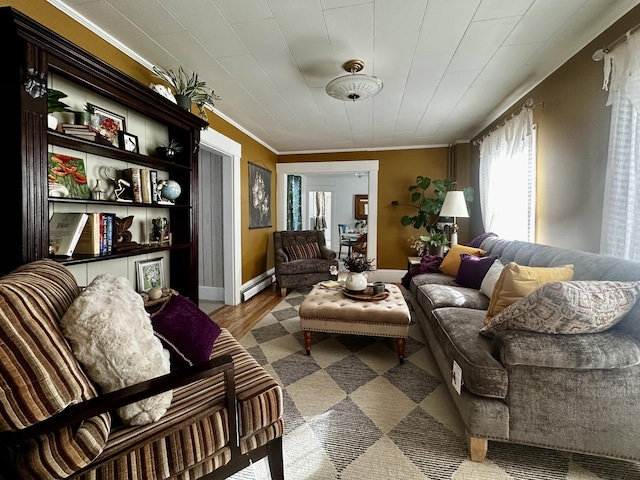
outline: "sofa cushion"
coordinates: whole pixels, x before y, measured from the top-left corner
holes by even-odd
[[[481,283],[480,292],[489,298],[491,298],[496,283],[501,274],[504,267],[500,259],[496,259],[491,266],[485,275]]]
[[[492,337],[498,331],[512,329],[557,334],[576,334],[601,332],[614,325],[632,309],[640,293],[640,282],[584,281],[574,281],[572,282],[549,282],[543,285],[527,296],[509,306],[495,316],[481,329],[481,333]]]
[[[482,310],[484,314],[490,301],[477,290],[453,285],[424,284],[418,288],[416,295],[417,300],[428,315],[435,309],[446,307],[451,307],[468,308]]]
[[[483,256],[486,252],[479,248],[468,247],[460,244],[454,244],[450,249],[444,258],[440,266],[440,271],[445,274],[455,277],[458,271],[461,261],[460,255],[464,253],[477,256]]]
[[[535,290],[544,283],[551,281],[565,281],[572,280],[573,274],[573,265],[565,265],[557,267],[531,267],[518,264],[514,262],[509,262],[503,269],[494,287],[485,320],[485,325],[494,316],[503,310],[508,306],[524,297]]]
[[[186,365],[207,361],[210,357],[213,349],[213,345],[220,333],[220,327],[201,310],[187,297],[180,295],[174,295],[164,304],[160,310],[152,315],[151,320],[155,334],[170,352],[172,366]]]
[[[479,329],[483,326],[485,311],[467,308],[447,307],[434,310],[431,321],[435,324],[434,330],[448,357],[448,368],[451,368],[454,360],[461,366],[464,388],[477,395],[494,398],[506,398],[508,385],[507,369],[492,355],[492,347],[490,339],[478,334]]]
[[[461,262],[456,277],[456,283],[460,284],[461,286],[474,289],[479,290],[483,279],[490,268],[496,259],[494,256],[484,257],[479,257],[467,254],[461,254]]]
[[[169,354],[163,347],[159,339],[155,337],[149,316],[144,308],[142,297],[134,290],[128,279],[107,274],[99,274],[74,301],[60,321],[62,331],[71,344],[75,356],[85,367],[89,376],[107,393],[169,373],[170,369]],[[125,424],[138,425],[159,420],[171,403],[172,393],[168,391],[119,408],[117,412]]]
[[[292,275],[310,273],[329,273],[329,269],[331,265],[335,265],[338,263],[334,260],[327,260],[320,258],[309,259],[295,260],[283,263],[279,265],[279,270],[281,275]]]
[[[97,396],[95,388],[83,371],[58,326],[58,321],[80,292],[75,279],[65,267],[51,260],[40,260],[23,266],[0,279],[0,392],[0,431],[13,431],[22,429],[51,417],[69,406]],[[111,424],[110,415],[105,414],[36,438],[15,452],[15,463],[23,478],[63,478],[93,461],[103,450]]]
[[[319,246],[317,242],[311,242],[309,243],[297,244],[285,246],[285,251],[290,261],[291,260],[295,260],[317,258],[322,258]]]

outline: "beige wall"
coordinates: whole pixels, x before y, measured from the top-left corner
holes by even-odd
[[[534,108],[534,121],[538,126],[537,211],[536,242],[594,252],[598,252],[599,248],[610,114],[610,107],[605,106],[607,93],[602,90],[603,64],[592,60],[591,56],[595,50],[609,44],[637,24],[640,17],[640,6],[637,6],[593,42],[577,54],[514,105],[507,113],[511,113],[520,107],[528,97],[536,103],[544,103]],[[479,151],[477,147],[472,147],[472,171],[477,172]],[[472,219],[472,234],[482,232],[478,214]],[[477,175],[472,180],[477,187]],[[479,208],[479,202],[475,202],[474,208]],[[504,115],[493,124],[503,119]]]

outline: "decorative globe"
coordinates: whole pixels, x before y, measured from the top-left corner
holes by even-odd
[[[161,196],[168,200],[174,201],[178,198],[181,193],[181,188],[179,184],[173,180],[167,180],[161,190]]]

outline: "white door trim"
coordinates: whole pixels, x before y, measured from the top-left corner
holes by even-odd
[[[209,128],[201,132],[200,147],[214,152],[222,156],[223,184],[223,251],[224,279],[224,303],[228,305],[237,305],[241,303],[240,293],[242,276],[241,249],[241,215],[240,192],[240,176],[241,144]]]

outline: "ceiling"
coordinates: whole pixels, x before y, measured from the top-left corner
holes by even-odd
[[[640,1],[634,0],[138,0],[48,0],[146,65],[158,65],[174,69],[181,65],[196,72],[222,99],[216,102],[214,111],[277,153],[435,146],[468,140]],[[343,102],[326,95],[325,86],[332,78],[347,74],[341,66],[350,59],[361,59],[366,63],[362,73],[378,76],[385,84],[378,96],[354,102]]]

